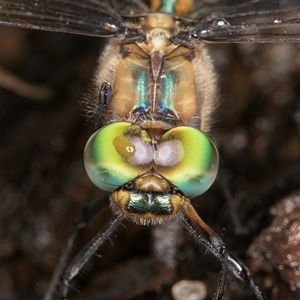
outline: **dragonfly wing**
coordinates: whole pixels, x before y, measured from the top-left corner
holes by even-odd
[[[212,13],[203,19],[197,24],[191,27],[191,31],[201,39],[207,42],[222,43],[235,43],[250,42],[259,43],[282,42],[300,42],[300,6],[298,0],[279,0],[273,1],[258,1],[235,6]]]
[[[94,36],[100,36],[107,37],[116,35],[121,29],[125,28],[129,25],[121,16],[120,12],[122,9],[122,14],[128,15],[132,14],[143,13],[145,9],[143,5],[138,1],[131,1],[129,6],[129,0],[117,1],[111,1],[89,0],[82,1],[72,0],[41,0],[37,1],[31,0],[24,1],[16,0],[3,0],[0,5],[0,24],[26,28],[78,34]]]

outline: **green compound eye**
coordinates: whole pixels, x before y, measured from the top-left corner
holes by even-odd
[[[213,142],[202,132],[194,128],[185,126],[181,126],[172,129],[167,132],[160,138],[154,158],[155,166],[156,170],[179,189],[188,197],[190,198],[198,196],[204,193],[211,186],[215,179],[218,171],[219,159],[218,152]]]
[[[88,176],[95,185],[104,191],[110,192],[127,182],[144,173],[152,167],[153,159],[153,149],[150,136],[140,126],[125,122],[117,122],[106,126],[94,133],[87,142],[84,152],[84,163]]]

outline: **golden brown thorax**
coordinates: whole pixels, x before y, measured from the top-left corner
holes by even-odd
[[[215,79],[213,75],[211,62],[203,46],[198,44],[192,45],[173,45],[170,39],[178,32],[180,25],[172,16],[159,13],[154,13],[142,19],[137,27],[147,36],[143,43],[122,43],[113,40],[107,47],[102,60],[106,63],[100,64],[96,83],[98,87],[104,82],[110,82],[112,86],[113,97],[108,106],[108,113],[104,123],[119,120],[126,120],[136,122],[142,120],[156,119],[175,120],[180,124],[189,125],[207,131],[210,126],[210,116],[216,99],[215,92]]]

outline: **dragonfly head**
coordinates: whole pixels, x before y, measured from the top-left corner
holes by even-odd
[[[111,203],[113,210],[135,222],[143,224],[155,224],[174,216],[180,213],[186,199],[201,195],[211,186],[217,174],[219,161],[217,149],[211,140],[202,132],[194,128],[186,126],[180,126],[169,129],[149,128],[144,128],[139,125],[126,122],[118,122],[107,125],[92,135],[87,143],[84,153],[84,159],[85,167],[89,177],[96,186],[105,191],[112,192]]]

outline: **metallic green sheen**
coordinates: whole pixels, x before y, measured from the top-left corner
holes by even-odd
[[[204,193],[213,183],[217,175],[219,163],[219,157],[218,152],[213,142],[202,132],[194,128],[185,126],[179,126],[181,127],[176,127],[167,132],[161,137],[160,141],[176,140],[181,142],[183,146],[184,152],[182,159],[177,164],[170,167],[160,166],[156,166],[156,170],[174,185],[182,191],[186,196],[190,198],[198,196]]]
[[[155,193],[151,194],[143,193],[130,193],[130,199],[127,205],[127,210],[132,213],[136,213],[141,214],[150,213],[154,215],[168,215],[172,214],[173,209],[171,203],[171,199],[170,195],[161,194]]]
[[[134,109],[140,108],[144,111],[146,111],[150,106],[150,104],[148,92],[148,71],[143,69],[138,70],[135,75],[136,83],[137,99],[135,104]]]
[[[120,136],[124,136],[124,133],[131,129],[132,124],[125,122],[116,122],[108,125],[95,132],[88,141],[84,150],[84,162],[85,168],[90,179],[96,186],[104,191],[111,192],[127,182],[132,180],[145,171],[132,165],[118,153],[113,144],[115,137]]]
[[[158,106],[161,112],[170,111],[174,111],[173,101],[174,97],[174,91],[176,91],[176,87],[175,87],[177,79],[177,78],[176,74],[170,71],[169,71],[165,73],[165,77],[162,81],[162,85],[160,99]]]
[[[161,6],[160,11],[166,13],[170,13],[170,14],[174,13],[174,4],[178,1],[176,0],[163,0]]]

